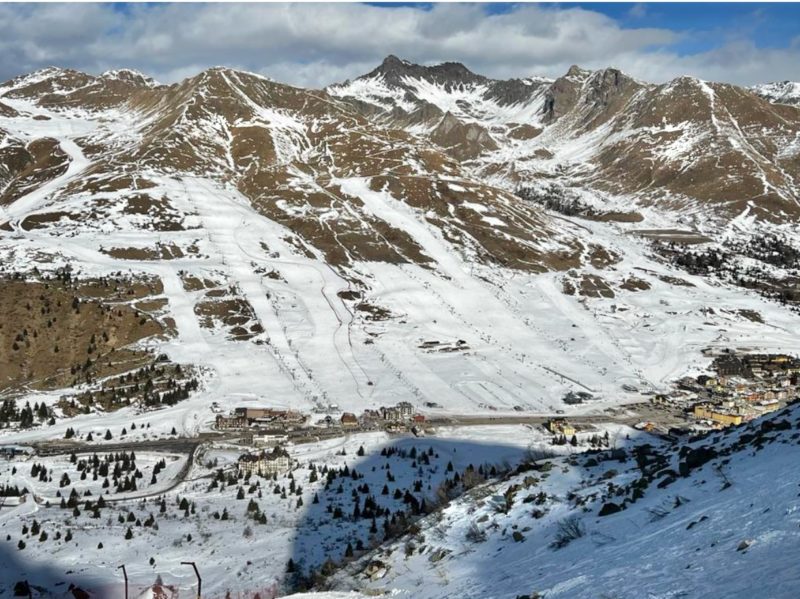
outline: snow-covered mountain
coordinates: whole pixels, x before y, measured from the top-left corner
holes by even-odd
[[[769,104],[758,91],[683,76],[660,86],[639,81],[614,68],[591,72],[575,66],[555,81],[537,78],[496,81],[473,74],[461,64],[449,63],[433,67],[419,67],[389,56],[379,68],[355,80],[328,88],[330,93],[349,100],[365,114],[430,138],[453,156],[465,161],[468,169],[496,185],[509,188],[555,178],[587,186],[601,194],[625,195],[625,210],[646,210],[649,206],[680,211],[698,227],[725,224],[745,210],[759,218],[781,222],[798,216],[798,141],[800,134],[800,109]]]
[[[110,488],[65,454],[19,458],[26,468],[0,468],[1,482],[28,485],[34,498],[2,513],[3,550],[19,571],[36,572],[54,589],[68,576],[97,588],[118,583],[117,555],[104,549],[112,529],[133,562],[136,588],[159,586],[162,571],[185,590],[194,582],[183,564],[188,552],[208,565],[210,596],[224,597],[231,589],[274,593],[288,577],[323,570],[352,542],[370,559],[352,566],[358,588],[370,593],[393,589],[412,597],[592,595],[599,589],[624,596],[678,596],[710,577],[729,593],[742,586],[750,559],[771,577],[764,589],[781,598],[797,579],[774,574],[796,557],[794,482],[772,488],[766,483],[793,475],[797,408],[734,433],[634,451],[637,433],[603,418],[635,418],[624,406],[673,390],[676,379],[706,371],[716,351],[796,352],[800,302],[800,110],[735,86],[683,77],[660,86],[639,81],[613,68],[591,72],[573,66],[563,77],[493,80],[455,63],[421,67],[391,56],[370,74],[323,90],[302,89],[220,66],[168,86],[124,68],[98,76],[52,67],[0,83],[0,398],[32,409],[3,408],[2,444],[53,442],[104,445],[127,443],[176,452],[168,461],[142,451],[138,484],[120,472],[105,527],[84,523],[100,508],[84,498]],[[217,434],[216,418],[244,406],[287,408],[309,418],[310,437],[293,449],[294,468],[270,489],[240,483],[234,474],[241,446],[196,444]],[[520,420],[555,415],[580,416],[617,435],[628,453],[560,457],[483,485],[493,465],[519,464],[527,447],[543,452],[542,430]],[[378,518],[350,517],[352,499],[380,492],[386,531],[394,514],[438,493],[444,477],[467,472],[474,461],[488,466],[473,494],[457,500],[397,546],[381,547]],[[422,417],[458,424],[429,439],[395,439],[383,430],[328,437],[325,419],[401,403]],[[68,486],[82,489],[83,520],[78,505],[58,507]],[[584,532],[556,551],[550,546],[565,527]],[[741,568],[723,582],[718,574],[732,554]],[[33,521],[62,536],[36,541]],[[664,573],[681,570],[679,582],[668,587]],[[0,580],[6,590],[21,580],[8,574]],[[599,517],[603,504],[627,509]]]
[[[23,274],[31,284],[56,268],[71,267],[86,301],[104,301],[83,282],[116,277],[118,290],[145,280],[134,309],[152,319],[159,333],[132,330],[108,340],[100,355],[126,347],[140,359],[163,351],[173,363],[197,365],[215,382],[192,403],[175,408],[191,432],[210,425],[209,396],[267,398],[273,403],[305,409],[335,403],[356,411],[410,397],[421,406],[433,399],[447,412],[560,410],[560,396],[573,389],[589,390],[611,404],[619,400],[623,380],[654,391],[698,364],[700,350],[712,343],[785,349],[797,316],[738,287],[711,285],[652,254],[648,240],[682,229],[694,241],[747,239],[762,229],[784,236],[795,231],[798,109],[773,105],[740,88],[685,78],[660,86],[643,83],[612,69],[591,73],[574,67],[560,79],[490,80],[453,63],[423,68],[391,57],[369,75],[326,91],[299,89],[242,71],[214,68],[167,87],[129,70],[96,76],[51,67],[1,84],[0,247],[5,275]],[[18,366],[3,371],[3,388],[58,392],[65,383],[80,391],[125,368],[96,359],[76,377],[77,359],[23,333],[49,324],[26,310],[18,315],[30,327],[6,328],[0,356]],[[715,319],[704,312],[711,305],[727,306]],[[770,265],[771,276],[782,282],[789,274]],[[57,292],[72,300],[74,281]],[[771,329],[742,316],[758,313]],[[86,338],[105,337],[98,322]],[[10,293],[8,309],[25,309]]]
[[[755,93],[771,102],[783,104],[795,105],[800,104],[800,83],[789,81],[783,81],[781,82],[775,82],[753,86],[750,89]]]

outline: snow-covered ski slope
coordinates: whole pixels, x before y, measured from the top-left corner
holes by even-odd
[[[664,390],[674,378],[706,366],[700,350],[707,347],[745,347],[757,350],[787,350],[794,346],[800,319],[783,308],[744,291],[680,273],[650,257],[645,243],[629,234],[625,224],[552,218],[559,228],[615,253],[619,259],[608,267],[585,265],[580,272],[600,275],[616,290],[614,298],[588,298],[563,294],[564,272],[533,274],[472,262],[418,211],[385,191],[372,191],[368,178],[350,177],[335,181],[343,192],[363,203],[362,212],[405,232],[434,262],[428,265],[359,262],[334,269],[313,251],[299,252],[294,232],[258,213],[236,189],[210,177],[141,171],[154,186],[146,191],[150,198],[166,197],[185,225],[179,230],[159,230],[151,225],[156,216],[126,213],[119,208],[131,190],[70,193],[66,186],[90,163],[76,141],[89,133],[109,136],[115,125],[108,115],[47,110],[25,102],[7,100],[22,112],[48,116],[48,120],[0,117],[0,127],[15,136],[54,137],[71,159],[67,172],[4,209],[12,230],[0,232],[0,254],[8,271],[46,270],[69,263],[85,276],[106,275],[119,271],[159,278],[176,333],[170,340],[147,342],[174,361],[204,366],[209,373],[203,391],[157,415],[156,425],[167,430],[174,424],[189,435],[210,427],[213,416],[209,405],[215,400],[224,409],[249,403],[309,410],[334,404],[352,412],[409,399],[424,412],[457,414],[526,412],[547,414],[565,408],[560,399],[568,390],[589,390],[601,399],[582,408],[594,410],[642,397],[622,390],[625,382],[644,390]],[[248,341],[233,341],[223,326],[203,327],[197,311],[204,292],[186,289],[186,277],[219,281],[248,304],[263,331]],[[21,227],[24,217],[47,213],[89,214],[101,198],[105,203],[105,219],[65,219],[49,227]],[[111,248],[155,248],[158,244],[180,248],[183,255],[169,259],[120,258],[109,254]],[[376,319],[345,297],[358,280],[361,300],[389,314]],[[626,291],[618,286],[632,275],[652,286],[645,292]],[[116,415],[78,416],[79,427],[95,427]],[[743,309],[760,313],[766,324],[754,322],[742,316]],[[691,286],[671,284],[668,277],[679,277]],[[424,408],[425,402],[436,402],[441,408]]]

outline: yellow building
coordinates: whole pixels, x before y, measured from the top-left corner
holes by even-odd
[[[759,402],[755,405],[756,410],[763,414],[769,413],[780,409],[781,405],[779,401],[775,400],[767,400]]]
[[[551,433],[563,435],[569,437],[576,434],[576,430],[565,418],[554,418],[547,421],[546,427]]]
[[[743,416],[739,414],[718,411],[708,404],[696,404],[693,409],[693,413],[696,418],[711,420],[726,426],[743,424]]]

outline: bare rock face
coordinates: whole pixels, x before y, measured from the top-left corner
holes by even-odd
[[[7,117],[14,117],[18,116],[18,112],[6,104],[0,102],[0,116]]]
[[[441,85],[446,89],[486,82],[487,78],[474,73],[462,64],[457,62],[447,62],[432,66],[422,66],[400,59],[393,55],[388,55],[380,66],[366,75],[365,78],[382,78],[388,85],[392,86],[409,88],[406,79],[424,80],[436,84]]]
[[[449,154],[460,160],[476,158],[487,150],[494,150],[498,147],[486,129],[475,123],[465,124],[448,112],[429,136],[432,141],[443,148]]]
[[[582,84],[589,75],[589,71],[585,71],[574,64],[565,76],[556,80],[546,91],[542,111],[542,121],[547,124],[554,122],[560,117],[570,112],[577,105]]]

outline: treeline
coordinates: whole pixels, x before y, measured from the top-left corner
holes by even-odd
[[[199,380],[190,376],[191,370],[186,371],[180,364],[171,366],[157,364],[167,358],[159,355],[158,362],[118,376],[98,390],[88,390],[72,398],[63,397],[59,405],[70,416],[82,413],[89,413],[93,407],[98,406],[107,411],[115,410],[136,403],[149,408],[171,405],[186,399],[199,388]]]
[[[799,278],[791,276],[785,276],[774,269],[795,270],[800,268],[800,249],[796,248],[786,239],[774,234],[752,235],[745,240],[727,241],[720,247],[691,249],[679,244],[663,242],[654,243],[655,250],[672,264],[694,275],[715,277],[740,287],[756,291],[764,297],[792,307],[796,312],[800,303]]]
[[[12,399],[5,399],[0,406],[0,429],[10,427],[12,423],[16,423],[19,428],[29,428],[33,426],[36,421],[41,422],[48,421],[50,425],[55,423],[52,409],[47,406],[44,402],[40,403],[36,403],[32,406],[27,401],[22,409],[18,408],[16,400]]]
[[[578,195],[554,183],[541,187],[519,187],[515,190],[515,194],[523,200],[541,205],[546,208],[568,216],[592,215],[596,212],[592,208],[581,201]]]

